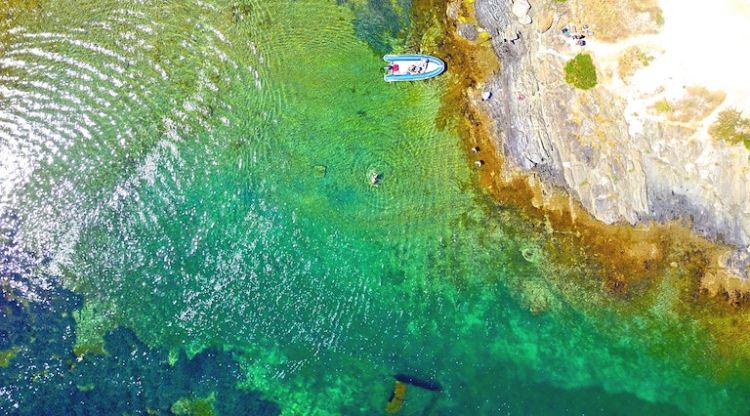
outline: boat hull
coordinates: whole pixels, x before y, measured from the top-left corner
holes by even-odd
[[[384,80],[388,82],[403,81],[414,81],[423,80],[435,77],[439,75],[445,71],[446,65],[441,59],[429,55],[410,54],[406,55],[385,55],[383,59],[391,64],[398,64],[399,69],[396,73],[390,72],[384,76]],[[424,66],[423,70],[419,73],[412,73],[407,70],[413,65],[420,66]]]

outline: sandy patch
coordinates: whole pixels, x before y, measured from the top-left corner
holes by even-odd
[[[660,83],[659,78],[672,80],[667,85],[671,88],[680,88],[684,85],[693,85],[702,86],[712,90],[721,90],[727,93],[725,105],[745,111],[750,111],[750,56],[746,51],[746,46],[750,39],[750,0],[714,0],[710,2],[695,0],[661,0],[660,4],[665,16],[664,30],[658,35],[658,42],[665,52],[640,74],[640,83],[656,86]]]
[[[663,29],[657,34],[632,37],[616,43],[606,43],[594,36],[587,47],[595,56],[595,62],[604,75],[604,85],[628,100],[629,107],[626,115],[634,133],[640,132],[642,117],[653,117],[675,122],[674,117],[649,111],[658,102],[677,103],[690,94],[691,88],[700,87],[715,94],[725,94],[724,100],[708,114],[703,114],[697,120],[681,120],[704,134],[719,112],[728,109],[736,109],[750,117],[750,57],[744,49],[750,40],[750,0],[716,0],[709,2],[694,0],[658,0],[664,19]],[[647,58],[642,64],[631,66],[634,47]],[[623,66],[624,58],[627,65]]]
[[[663,16],[657,4],[658,0],[577,0],[569,3],[574,22],[589,24],[600,40],[608,42],[613,42],[630,37],[636,34],[658,33]]]

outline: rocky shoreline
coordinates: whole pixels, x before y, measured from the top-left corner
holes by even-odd
[[[677,123],[666,123],[640,115],[641,125],[635,127],[627,100],[602,85],[587,91],[578,90],[564,82],[563,65],[583,49],[565,44],[559,29],[568,23],[567,6],[553,1],[532,3],[529,13],[533,23],[515,13],[512,2],[504,0],[476,0],[474,6],[478,25],[491,36],[492,45],[501,63],[501,70],[494,74],[481,89],[492,94],[482,105],[495,122],[494,131],[498,150],[505,161],[503,174],[509,178],[520,171],[537,175],[544,188],[563,188],[598,220],[607,223],[626,222],[632,224],[652,222],[685,221],[697,233],[707,238],[734,246],[738,249],[724,259],[724,265],[746,275],[750,245],[750,155],[745,147],[717,144],[698,139],[690,127]]]

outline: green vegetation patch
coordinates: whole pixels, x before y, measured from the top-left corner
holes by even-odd
[[[566,82],[580,89],[587,90],[593,88],[597,83],[596,69],[590,54],[578,54],[576,57],[566,63],[564,69]]]
[[[76,322],[76,342],[73,348],[75,355],[80,357],[88,353],[92,353],[105,354],[103,334],[115,327],[111,318],[114,307],[92,302],[86,302],[80,310],[74,311],[72,315]]]
[[[201,399],[191,398],[183,398],[178,400],[171,406],[170,410],[174,415],[181,416],[212,416],[216,415],[213,405],[215,401],[215,397],[212,393],[209,397]]]
[[[720,113],[718,119],[709,129],[709,133],[714,138],[718,140],[723,140],[733,144],[742,143],[750,149],[750,119],[743,117],[739,111],[733,110],[725,110]]]
[[[5,350],[0,350],[0,368],[4,368],[9,366],[13,358],[14,358],[20,349],[16,347]]]
[[[95,384],[93,383],[89,383],[85,384],[77,384],[76,387],[79,391],[83,392],[87,392],[91,391],[95,389]]]
[[[654,103],[653,107],[657,112],[662,113],[669,113],[673,111],[673,109],[669,102],[665,98]]]
[[[658,9],[653,12],[652,16],[656,24],[661,27],[664,25],[665,21],[662,9]]]
[[[653,56],[646,53],[637,48],[636,49],[636,57],[641,64],[645,67],[650,65],[650,63],[654,60]]]

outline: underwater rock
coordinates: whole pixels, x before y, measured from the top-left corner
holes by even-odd
[[[318,177],[322,177],[326,176],[327,172],[327,166],[323,165],[315,165],[314,167],[315,175]]]
[[[5,222],[0,217],[0,232],[6,239],[0,239],[0,253],[3,257],[2,266],[9,283],[0,294],[0,350],[14,349],[15,354],[6,367],[0,367],[0,386],[4,386],[0,410],[6,405],[16,409],[12,415],[50,415],[167,414],[174,403],[184,397],[216,397],[214,408],[217,415],[279,415],[279,405],[261,398],[259,392],[237,389],[237,383],[245,377],[231,353],[209,348],[189,359],[182,350],[171,366],[169,351],[146,346],[130,329],[118,328],[104,336],[106,354],[88,354],[77,358],[73,353],[76,323],[72,312],[82,307],[82,297],[63,288],[54,276],[40,274],[35,266],[42,261],[17,248]],[[36,270],[33,281],[29,279],[30,270]]]
[[[365,2],[343,0],[339,0],[340,5],[347,4],[353,11],[355,15],[354,29],[357,37],[368,43],[371,48],[378,53],[383,54],[390,53],[392,49],[391,42],[409,23],[409,7],[405,0],[393,1],[369,0]]]

